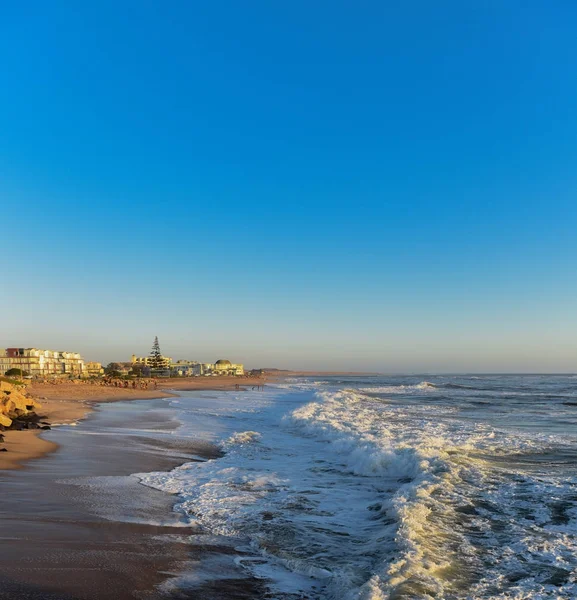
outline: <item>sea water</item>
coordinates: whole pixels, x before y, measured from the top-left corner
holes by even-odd
[[[509,376],[408,376],[295,379],[255,391],[185,393],[180,398],[169,400],[182,424],[178,432],[218,443],[225,455],[202,463],[188,463],[168,473],[139,474],[143,483],[179,495],[176,508],[205,533],[228,541],[239,553],[238,562],[249,574],[267,580],[271,598],[310,598],[343,600],[426,599],[544,599],[577,598],[577,376]]]

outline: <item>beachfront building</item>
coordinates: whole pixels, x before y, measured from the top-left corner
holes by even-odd
[[[196,366],[200,364],[196,361],[179,360],[170,365],[170,372],[171,376],[176,376],[189,377],[195,375]]]
[[[240,376],[244,375],[244,365],[232,363],[228,360],[224,359],[220,359],[213,363],[199,363],[194,369],[193,374],[197,376],[209,376],[207,375],[215,376],[219,375],[224,376]]]
[[[193,366],[192,373],[193,376],[201,376],[206,374],[210,374],[208,370],[209,364],[205,363],[197,363],[197,364]]]
[[[142,357],[138,357],[133,354],[131,358],[131,364],[137,364],[147,366],[151,366],[151,362],[152,360],[151,356]],[[164,369],[170,369],[172,362],[172,358],[168,357],[161,356],[161,362],[162,360],[161,367]]]
[[[214,365],[213,371],[218,375],[239,375],[239,376],[244,374],[244,368],[243,364],[232,364],[229,360],[223,359],[219,359]]]
[[[86,367],[84,361],[79,353],[31,348],[8,348],[0,351],[0,374],[4,374],[11,369],[16,368],[26,372],[33,377],[50,377],[61,376],[81,377],[86,375]]]
[[[104,369],[101,363],[97,362],[90,361],[85,363],[86,373],[87,377],[101,377],[104,373]]]

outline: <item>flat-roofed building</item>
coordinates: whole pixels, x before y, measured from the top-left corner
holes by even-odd
[[[131,358],[131,363],[134,364],[149,366],[151,365],[152,358],[149,356],[142,357],[138,357],[133,354]],[[171,367],[172,362],[172,358],[168,357],[161,356],[161,368],[167,369]]]
[[[19,369],[34,377],[69,376],[81,377],[87,374],[84,361],[79,353],[31,348],[8,348],[0,351],[0,373],[4,374],[11,369]]]
[[[86,375],[90,377],[98,377],[104,375],[104,369],[101,363],[92,361],[90,361],[85,363]]]
[[[179,360],[173,363],[172,363],[170,368],[172,376],[181,376],[186,377],[193,376],[197,367],[199,363],[196,361]]]

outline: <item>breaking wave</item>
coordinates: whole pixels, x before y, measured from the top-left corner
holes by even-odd
[[[384,394],[398,394],[421,393],[428,390],[435,390],[440,387],[430,382],[424,381],[417,384],[404,385],[382,386],[364,387],[360,388],[360,391],[369,393]]]
[[[247,444],[257,442],[261,438],[261,434],[257,432],[253,431],[245,431],[241,432],[235,433],[222,444],[223,449],[226,449],[234,445],[239,444]]]
[[[418,406],[391,406],[365,394],[380,388],[333,390],[317,385],[313,398],[304,392],[290,409],[261,415],[258,430],[232,433],[223,444],[226,456],[212,461],[184,465],[171,472],[141,475],[143,483],[180,495],[180,506],[193,522],[210,533],[245,541],[260,560],[243,562],[252,572],[274,581],[276,575],[291,573],[292,588],[286,597],[332,600],[445,599],[530,599],[577,598],[576,542],[577,524],[577,479],[555,470],[546,457],[559,456],[567,441],[559,436],[506,431],[484,423],[457,419],[451,411],[427,413]],[[402,389],[415,388],[426,394],[438,386],[425,381]]]

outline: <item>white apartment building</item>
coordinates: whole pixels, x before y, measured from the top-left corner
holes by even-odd
[[[31,348],[7,348],[0,351],[0,374],[4,374],[11,369],[16,368],[25,371],[34,377],[67,376],[74,376],[81,377],[87,374],[84,361],[79,353]]]

